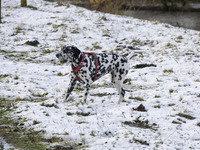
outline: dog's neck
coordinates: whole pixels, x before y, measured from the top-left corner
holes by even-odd
[[[81,51],[78,57],[79,58],[75,58],[73,57],[72,63],[71,63],[75,69],[78,65],[79,65],[83,57],[83,53]]]

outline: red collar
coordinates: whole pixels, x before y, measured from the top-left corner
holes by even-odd
[[[78,72],[81,68],[85,58],[85,54],[92,55],[94,58],[95,54],[93,53],[87,53],[83,52],[83,56],[82,59],[79,64],[75,69],[73,67],[71,63],[71,66],[72,72],[75,74],[76,78],[79,82],[81,82],[78,76]],[[95,81],[97,74],[97,68],[98,62],[97,64],[97,59],[95,56],[95,74],[93,80],[94,81]]]

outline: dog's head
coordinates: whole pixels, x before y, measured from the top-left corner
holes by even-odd
[[[77,59],[78,59],[79,56],[81,52],[77,47],[73,46],[63,46],[61,50],[62,51],[57,54],[56,55],[56,56],[61,63],[71,63]]]

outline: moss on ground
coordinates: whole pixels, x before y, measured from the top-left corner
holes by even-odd
[[[16,102],[15,102],[11,100],[7,100],[3,98],[0,98],[0,136],[8,143],[12,145],[17,149],[24,149],[39,150],[43,150],[50,149],[54,150],[58,149],[62,150],[72,150],[76,148],[78,144],[74,143],[68,143],[66,144],[61,138],[57,137],[53,137],[49,139],[45,139],[43,135],[45,134],[45,131],[36,131],[30,128],[30,129],[25,128],[25,125],[26,119],[22,118],[15,119],[11,114],[17,108],[16,106]]]
[[[16,148],[24,149],[41,150],[46,149],[44,144],[41,143],[43,138],[40,134],[41,133],[31,130],[27,131],[24,127],[24,122],[20,120],[16,120],[9,115],[15,108],[14,106],[14,102],[12,100],[8,100],[1,98],[0,101],[0,134],[6,141],[7,142],[11,144]]]

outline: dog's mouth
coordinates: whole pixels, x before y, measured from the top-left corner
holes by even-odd
[[[56,54],[56,56],[59,62],[62,63],[62,64],[67,62],[67,60],[63,59],[62,58],[60,54]]]
[[[67,60],[63,60],[58,58],[59,62],[62,63],[62,64],[67,62]]]

